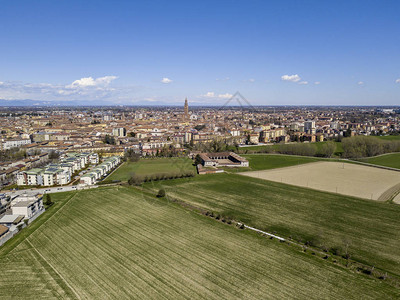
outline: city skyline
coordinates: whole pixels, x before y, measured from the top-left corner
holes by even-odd
[[[0,54],[0,99],[46,101],[52,104],[73,101],[109,105],[180,105],[186,96],[192,106],[211,105],[221,106],[238,90],[254,105],[398,105],[400,92],[399,49],[400,22],[397,16],[400,6],[396,1],[379,2],[340,1],[333,4],[314,1],[302,2],[289,1],[284,4],[256,1],[243,3],[234,1],[191,3],[176,1],[167,3],[155,1],[149,3],[71,2],[65,3],[16,1],[2,4],[0,23],[4,29]]]

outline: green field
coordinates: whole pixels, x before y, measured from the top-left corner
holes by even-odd
[[[279,153],[280,148],[282,144],[275,144],[273,145],[258,145],[243,147],[239,147],[239,149],[238,153],[243,154],[258,153],[262,152],[271,153]],[[336,146],[335,156],[340,156],[343,152],[343,148],[341,143],[339,142],[335,142]],[[308,144],[316,148],[317,154],[318,152],[326,142],[317,142]]]
[[[400,153],[390,153],[392,154],[387,154],[375,157],[374,157],[359,159],[359,161],[377,165],[390,167],[400,169]]]
[[[292,238],[327,248],[340,248],[344,249],[347,245],[353,259],[391,272],[400,275],[400,241],[399,237],[400,227],[400,206],[323,192],[234,174],[215,174],[198,176],[190,180],[173,180],[160,183],[167,190],[167,195],[234,219],[242,221],[248,225],[284,236]],[[152,188],[152,184],[147,184],[147,188]],[[155,186],[154,191],[159,187]]]
[[[385,140],[400,140],[400,135],[390,135],[386,136],[376,136],[379,138]]]
[[[243,155],[249,162],[249,168],[238,168],[239,171],[258,170],[264,170],[285,167],[320,161],[321,159],[316,158],[312,157],[305,157],[286,155],[264,154],[254,154],[250,155]]]
[[[137,162],[126,162],[107,178],[107,181],[117,180],[126,181],[134,174],[144,176],[154,174],[165,174],[174,173],[195,171],[192,160],[188,158],[151,158],[147,159],[142,159]]]
[[[0,279],[0,298],[36,299],[51,298],[89,298],[93,299],[128,298],[210,299],[233,298],[272,299],[295,298],[320,299],[324,298],[347,299],[365,298],[378,299],[400,297],[399,290],[380,280],[356,273],[315,256],[303,252],[294,247],[264,238],[247,230],[241,230],[195,213],[161,199],[142,194],[134,188],[114,187],[104,187],[75,193],[54,194],[53,199],[56,203],[52,208],[16,237],[15,241],[0,248],[0,264],[2,272]]]

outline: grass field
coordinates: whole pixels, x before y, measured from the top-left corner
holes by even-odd
[[[41,298],[84,298],[99,299],[122,298],[158,298],[181,299],[207,298],[211,299],[232,298],[305,298],[310,299],[333,298],[337,299],[376,298],[395,298],[400,296],[399,290],[377,279],[353,272],[270,239],[266,239],[247,230],[243,231],[189,211],[176,205],[141,194],[133,188],[113,187],[104,187],[75,193],[64,193],[54,194],[55,205],[38,220],[41,226],[26,229],[24,237],[0,249],[0,264],[2,272],[0,279],[0,298]]]
[[[377,165],[400,169],[400,153],[391,153],[389,154],[382,155],[380,156],[367,158],[359,159],[359,161]]]
[[[384,201],[385,192],[400,183],[400,172],[378,168],[371,167],[359,164],[351,164],[339,162],[325,161],[321,161],[317,163],[309,164],[271,170],[244,172],[242,175],[279,182],[290,184],[302,187],[306,187],[329,192],[336,193],[363,198]]]
[[[390,135],[386,136],[377,136],[378,138],[386,140],[400,140],[400,135]]]
[[[250,153],[254,151],[257,152],[261,152],[265,151],[272,152],[279,152],[280,146],[281,148],[281,144],[276,144],[272,145],[258,145],[243,147],[239,147],[239,153],[244,154]],[[336,146],[335,154],[336,156],[340,156],[343,152],[343,148],[341,142],[335,142]],[[317,150],[317,154],[322,147],[326,142],[317,142],[315,143],[309,143]]]
[[[142,159],[137,162],[125,162],[123,165],[107,178],[108,181],[116,180],[127,181],[133,174],[140,175],[162,174],[195,171],[192,160],[187,158],[152,158],[150,159]]]
[[[253,170],[265,170],[285,167],[303,164],[312,162],[316,162],[320,160],[320,159],[312,157],[303,157],[287,155],[269,154],[255,154],[251,155],[243,155],[249,162],[249,168],[236,168],[240,171]]]
[[[400,242],[399,238],[400,226],[400,206],[323,192],[234,174],[215,174],[196,177],[190,180],[175,180],[162,182],[162,185],[170,196],[231,218],[242,221],[251,226],[287,237],[291,236],[297,240],[308,241],[327,248],[344,248],[347,243],[351,254],[354,259],[396,274],[400,276]],[[155,185],[152,190],[156,191],[160,187]],[[147,184],[147,188],[152,188],[152,184]]]
[[[44,215],[41,226],[25,231],[31,233],[0,249],[0,264],[2,272],[0,279],[0,298],[89,298],[93,299],[126,298],[167,298],[171,299],[196,298],[218,299],[223,298],[312,298],[317,299],[334,297],[345,299],[356,298],[362,295],[372,298],[400,296],[399,291],[379,280],[351,272],[319,258],[304,254],[295,249],[276,241],[263,238],[246,230],[242,231],[161,200],[156,200],[131,188],[106,187],[70,194],[64,193],[54,194],[55,207]]]

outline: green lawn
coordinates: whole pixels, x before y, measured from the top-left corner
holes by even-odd
[[[386,136],[376,136],[379,138],[385,140],[400,140],[400,135],[390,135]]]
[[[377,279],[349,271],[330,262],[303,252],[294,247],[264,238],[247,230],[240,230],[195,213],[161,199],[143,194],[132,188],[118,187],[104,187],[75,193],[65,193],[54,194],[55,205],[52,211],[46,212],[45,222],[27,234],[16,244],[0,249],[0,264],[2,272],[0,279],[0,298],[32,299],[53,298],[125,299],[130,298],[206,299],[237,298],[260,299],[267,298],[276,299],[295,298],[320,299],[324,298],[349,299],[367,298],[378,299],[399,298],[399,290]]]
[[[400,241],[399,237],[400,227],[400,206],[323,192],[234,174],[215,174],[198,176],[190,180],[173,180],[160,183],[167,191],[167,195],[234,219],[243,221],[248,225],[284,236],[289,237],[329,248],[338,247],[344,248],[347,243],[352,257],[357,260],[400,275]],[[144,186],[156,191],[159,187],[148,184]]]
[[[359,159],[359,161],[360,161],[372,164],[390,167],[400,169],[400,153],[392,153],[390,154],[382,155],[380,156],[367,158]]]
[[[321,159],[316,158],[312,157],[305,157],[286,155],[264,154],[255,154],[251,155],[243,155],[249,162],[249,168],[237,168],[241,171],[245,169],[250,170],[262,170],[278,168],[285,167],[302,164],[307,163],[320,161]]]
[[[118,180],[125,181],[129,179],[133,174],[140,175],[162,174],[175,173],[195,171],[192,160],[188,158],[150,158],[148,159],[142,159],[137,162],[125,162],[123,165],[107,178],[107,181]]]
[[[281,144],[275,144],[273,145],[257,145],[245,147],[240,147],[239,149],[239,153],[242,154],[262,152],[271,153],[276,152],[278,153],[281,146]],[[335,142],[336,146],[335,156],[340,156],[343,152],[343,148],[341,143],[339,142]],[[317,154],[318,152],[326,142],[318,142],[314,143],[309,143],[317,150]]]

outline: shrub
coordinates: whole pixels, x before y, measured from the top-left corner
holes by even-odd
[[[329,250],[329,252],[333,254],[334,255],[341,255],[342,250],[340,249],[342,248],[338,247],[334,246],[335,247],[331,247]]]
[[[165,197],[166,195],[166,193],[164,189],[160,189],[157,194],[157,197],[162,198],[160,197]]]
[[[131,185],[137,185],[135,186],[142,184],[143,182],[143,178],[139,176],[135,175],[134,175],[128,180],[128,184]]]
[[[44,205],[49,206],[52,204],[53,204],[50,194],[46,194],[45,196],[44,203],[43,201]]]

